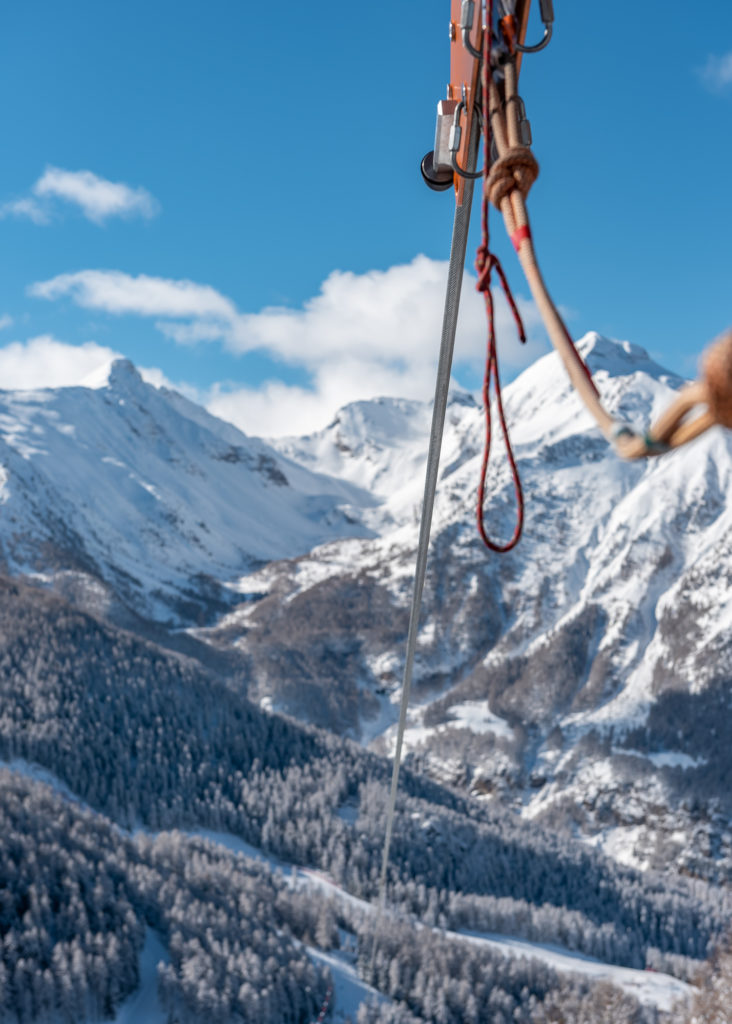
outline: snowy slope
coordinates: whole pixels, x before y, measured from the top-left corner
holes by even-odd
[[[424,482],[425,442],[429,435],[431,416],[431,405],[417,401],[383,397],[368,401],[354,402],[339,410],[331,424],[322,431],[302,438],[277,438],[272,443],[279,451],[311,469],[351,482],[374,496],[374,507],[364,512],[364,521],[382,534],[405,522],[414,521],[421,504]],[[471,419],[480,414],[475,399],[467,392],[458,390],[451,392],[446,420],[446,446],[459,450],[465,438],[464,423],[466,411]]]
[[[730,713],[721,691],[732,670],[729,630],[732,622],[732,514],[727,498],[732,484],[731,436],[715,429],[681,452],[643,463],[622,463],[594,428],[553,353],[536,362],[505,390],[505,401],[528,507],[524,536],[518,549],[505,557],[486,554],[475,533],[474,509],[483,437],[482,413],[470,396],[454,394],[448,412],[415,677],[408,752],[419,754],[438,776],[513,802],[526,815],[569,816],[590,834],[642,824],[646,839],[635,836],[638,863],[696,860],[686,840],[696,826],[689,802],[701,788],[707,800],[727,800],[723,780],[732,764],[720,738],[708,742],[711,707]],[[211,642],[237,646],[253,659],[258,699],[339,730],[391,746],[415,553],[429,423],[429,406],[384,399],[348,407],[318,436],[274,442],[286,455],[372,490],[380,504],[362,514],[378,537],[332,542],[293,562],[273,563],[239,581],[242,593],[260,597],[239,607],[206,635]],[[683,382],[659,366],[640,348],[590,334],[579,344],[607,404],[619,418],[642,427],[665,407]],[[510,537],[515,512],[511,479],[499,444],[489,475],[488,523],[498,537]],[[732,865],[732,839],[715,826],[721,845],[714,857]]]
[[[6,567],[11,571],[80,578],[100,605],[117,597],[143,614],[169,621],[194,621],[227,599],[222,586],[251,565],[303,553],[325,540],[366,532],[347,514],[350,503],[369,501],[358,489],[304,469],[174,393],[145,384],[131,363],[118,359],[93,386],[0,394],[0,540]]]
[[[732,484],[731,437],[715,429],[681,452],[645,463],[621,463],[600,436],[576,397],[556,356],[548,354],[505,389],[505,402],[528,505],[524,536],[516,552],[498,557],[482,549],[473,521],[484,430],[482,411],[471,395],[455,390],[448,408],[406,751],[437,776],[513,805],[523,815],[570,823],[625,861],[732,872],[731,800],[732,759],[724,739],[732,725],[726,686],[732,673],[732,514],[727,497]],[[245,435],[174,393],[144,384],[131,364],[119,360],[87,387],[0,394],[0,541],[6,569],[46,580],[86,607],[113,615],[121,606],[175,627],[187,627],[215,648],[244,657],[254,699],[388,750],[393,742],[431,411],[428,403],[386,398],[346,406],[320,434],[268,443]],[[641,427],[663,408],[683,382],[652,361],[642,349],[589,334],[580,344],[605,400],[617,416]],[[487,522],[497,537],[511,536],[515,513],[512,481],[499,440],[489,474]]]
[[[640,1003],[667,1011],[676,1003],[690,996],[694,990],[689,984],[661,971],[646,971],[608,963],[556,945],[536,942],[501,934],[437,929],[441,935],[457,943],[467,942],[510,957],[534,960],[549,966],[561,974],[579,975],[589,980],[607,982],[634,996]],[[194,838],[200,838],[233,855],[256,860],[284,876],[292,887],[307,891],[315,902],[329,901],[358,911],[367,919],[373,915],[401,915],[348,893],[325,874],[285,862],[252,846],[235,835],[205,829],[197,829],[185,833]],[[310,946],[307,953],[314,961],[327,967],[331,972],[334,984],[333,1019],[336,1023],[345,1021],[350,1014],[353,1021],[360,1005],[373,999],[387,1004],[389,999],[358,977],[355,937],[342,932],[340,949],[325,950]],[[159,1003],[157,987],[157,964],[170,960],[170,953],[157,933],[148,927],[140,959],[140,987],[119,1007],[114,1024],[161,1024],[167,1019]],[[52,774],[22,760],[8,763],[0,761],[0,765],[28,778],[47,784],[64,799],[86,806],[69,792],[68,788]],[[162,834],[138,828],[133,834],[143,833],[151,837]],[[414,920],[415,929],[426,927]]]

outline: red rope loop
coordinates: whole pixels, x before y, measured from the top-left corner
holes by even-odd
[[[493,298],[491,291],[491,276],[495,269],[517,326],[519,338],[522,343],[527,341],[522,319],[500,262],[489,248],[489,201],[484,191],[482,206],[482,240],[476,256],[477,288],[484,296],[488,325],[487,355],[483,387],[483,395],[486,429],[484,449],[478,490],[477,525],[482,541],[489,550],[500,553],[507,552],[516,546],[521,536],[524,520],[524,497],[519,474],[511,444],[503,404],[498,366]],[[485,523],[485,500],[486,480],[492,445],[491,384],[493,380],[497,410],[513,481],[517,508],[516,523],[512,537],[505,544],[494,540],[488,534]],[[484,32],[483,89],[483,109],[488,111],[488,75],[492,74],[490,58],[492,25],[492,0],[488,1],[487,28]],[[491,138],[488,118],[484,134],[486,171],[490,166]]]
[[[500,263],[493,253],[489,255],[482,270],[479,265],[482,245],[476,265],[479,275],[478,288],[484,295],[488,324],[488,340],[486,366],[483,387],[483,395],[486,430],[483,456],[478,488],[477,521],[478,530],[483,542],[489,550],[499,553],[506,553],[516,546],[522,533],[524,520],[524,501],[521,481],[511,444],[503,404],[498,366],[493,298],[490,287],[491,272],[495,268],[516,321],[520,340],[525,343],[525,333],[521,317]],[[492,445],[491,381],[493,381],[498,415],[514,486],[517,510],[516,523],[512,537],[505,544],[494,540],[488,535],[485,523],[485,498],[486,480]]]

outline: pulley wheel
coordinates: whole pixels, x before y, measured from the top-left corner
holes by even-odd
[[[433,164],[434,151],[430,151],[423,158],[420,166],[422,177],[429,188],[435,191],[445,191],[452,187],[453,183],[453,175],[452,171],[436,171]]]

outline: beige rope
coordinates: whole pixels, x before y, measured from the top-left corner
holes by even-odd
[[[529,286],[551,341],[560,356],[574,386],[605,436],[624,458],[635,459],[657,455],[691,441],[716,423],[732,428],[732,332],[722,337],[705,356],[703,379],[687,386],[644,436],[617,422],[604,406],[598,393],[575,349],[563,320],[551,298],[540,271],[531,235],[525,199],[538,174],[538,163],[528,147],[522,144],[519,126],[516,59],[505,64],[505,99],[501,98],[498,87],[489,71],[489,120],[498,155],[485,179],[484,188],[489,201],[500,210],[508,233],[514,243]],[[700,406],[708,407],[694,416],[690,415]]]

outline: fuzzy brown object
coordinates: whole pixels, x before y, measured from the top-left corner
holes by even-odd
[[[728,428],[732,428],[732,330],[719,338],[705,354],[703,361],[703,373],[708,395],[708,406],[716,422]]]

